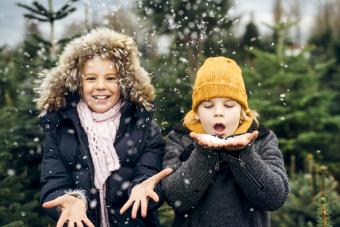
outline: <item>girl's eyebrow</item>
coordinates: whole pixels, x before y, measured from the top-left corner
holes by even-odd
[[[94,73],[85,73],[87,74],[82,74],[84,77],[89,76],[96,76],[96,74]]]
[[[86,77],[87,76],[97,76],[97,74],[95,73],[87,73],[82,75]],[[107,73],[103,76],[117,76],[117,74],[115,73]]]
[[[107,73],[103,76],[118,76],[118,74],[116,73]]]

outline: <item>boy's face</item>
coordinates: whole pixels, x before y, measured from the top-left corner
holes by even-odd
[[[195,117],[200,121],[203,128],[206,133],[211,135],[215,135],[219,137],[224,138],[234,134],[238,127],[239,126],[241,113],[242,108],[238,102],[228,98],[214,98],[207,101],[203,101],[198,107]]]

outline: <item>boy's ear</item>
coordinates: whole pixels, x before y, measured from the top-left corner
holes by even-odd
[[[197,112],[195,112],[194,115],[195,119],[199,121],[200,120],[199,116]]]

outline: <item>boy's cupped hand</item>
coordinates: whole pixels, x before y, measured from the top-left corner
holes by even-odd
[[[190,133],[191,138],[203,147],[211,149],[218,149],[233,150],[237,150],[242,149],[256,139],[258,135],[258,131],[254,131],[252,132],[239,135],[225,139],[220,138],[207,134],[200,134],[193,132]]]

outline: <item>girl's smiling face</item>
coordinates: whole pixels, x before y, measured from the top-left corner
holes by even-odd
[[[104,59],[98,56],[97,56],[86,61],[84,65],[82,79],[82,91],[83,99],[93,112],[102,113],[107,111],[117,104],[120,99],[121,93],[120,88],[118,84],[118,77],[114,62],[112,60]]]
[[[233,135],[239,126],[240,122],[242,108],[238,102],[228,98],[223,98],[217,97],[219,98],[214,98],[203,102],[199,105],[196,113],[195,118],[200,121],[203,128],[206,133],[211,135],[215,135],[222,138],[225,138],[231,135]]]

